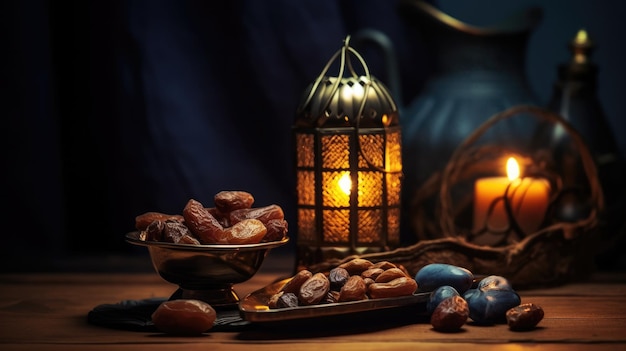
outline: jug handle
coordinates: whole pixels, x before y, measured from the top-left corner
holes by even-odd
[[[360,46],[362,47],[369,43],[373,45],[382,52],[384,62],[388,80],[388,86],[392,96],[400,111],[402,105],[401,84],[394,44],[387,34],[379,30],[371,28],[365,28],[356,32],[351,38],[355,47]]]

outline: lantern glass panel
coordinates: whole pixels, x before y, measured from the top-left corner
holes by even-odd
[[[322,205],[325,207],[350,207],[350,190],[342,188],[342,181],[345,181],[349,175],[349,171],[335,171],[331,172],[322,172]]]
[[[315,217],[315,210],[311,209],[302,208],[298,210],[298,238],[300,242],[305,243],[313,244],[313,245],[317,244],[316,232],[317,232]]]
[[[306,205],[313,206],[315,203],[315,175],[313,171],[301,170],[297,172],[297,197],[299,205]]]
[[[400,207],[394,208],[389,208],[387,214],[387,220],[388,218],[387,227],[388,225],[387,234],[387,243],[390,245],[398,245],[400,241]]]
[[[400,172],[402,169],[402,154],[401,150],[402,146],[401,139],[401,134],[399,130],[395,132],[391,132],[387,134],[386,142],[387,162],[386,168],[391,172]],[[397,185],[398,189],[400,187],[400,183],[398,181]]]
[[[349,243],[350,225],[350,210],[338,210],[334,209],[332,210],[323,210],[323,240],[325,244],[345,244]]]
[[[402,173],[386,173],[387,183],[387,202],[389,206],[400,206],[401,196],[401,185]]]
[[[350,149],[345,146],[350,145],[350,136],[346,134],[336,134],[334,135],[321,135],[321,141],[322,155],[321,153],[322,167],[325,168],[339,169],[341,168],[345,169],[349,168],[349,163]]]
[[[383,205],[383,173],[379,172],[367,172],[363,171],[358,173],[358,189],[359,187],[358,204],[359,207],[379,207]]]
[[[365,134],[363,135],[359,135],[359,137],[361,152],[359,155],[359,167],[362,168],[370,167],[370,165],[363,156],[364,155],[366,156],[368,161],[374,166],[382,168],[384,167],[385,149],[385,143],[384,134]]]
[[[364,210],[358,210],[359,219],[358,224],[359,229],[357,235],[357,244],[372,244],[379,243],[383,241],[381,237],[382,229],[382,210],[373,210],[368,209]]]
[[[315,162],[314,141],[314,134],[308,134],[298,133],[296,136],[297,163],[297,167],[313,167]]]

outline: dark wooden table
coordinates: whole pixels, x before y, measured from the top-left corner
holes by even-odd
[[[525,332],[512,332],[506,325],[478,326],[469,322],[458,333],[441,333],[433,330],[427,320],[397,321],[380,318],[373,320],[355,319],[333,327],[310,325],[301,327],[263,326],[250,325],[240,330],[226,330],[210,331],[199,337],[175,337],[147,331],[134,331],[105,327],[88,322],[87,316],[96,306],[128,300],[169,297],[176,287],[162,280],[155,272],[131,273],[54,273],[0,274],[0,350],[9,350],[187,350],[316,350],[366,351],[375,350],[473,350],[479,347],[483,350],[626,350],[626,273],[609,273],[595,274],[591,279],[551,288],[519,291],[523,302],[533,302],[543,307],[546,315],[536,330]],[[290,268],[269,256],[258,274],[249,281],[235,286],[239,295],[243,296],[288,275]]]

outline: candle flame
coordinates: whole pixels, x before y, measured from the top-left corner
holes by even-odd
[[[510,181],[516,180],[519,176],[520,175],[520,171],[518,163],[514,157],[509,157],[511,158],[508,158],[506,167],[507,171],[507,175]]]
[[[340,188],[346,195],[350,195],[351,191],[351,187],[352,187],[350,175],[349,173],[344,173],[342,177],[339,179],[338,184]]]
[[[586,31],[587,30],[581,29],[577,32],[575,39],[575,42],[579,44],[583,44],[587,42],[588,39],[588,35]]]

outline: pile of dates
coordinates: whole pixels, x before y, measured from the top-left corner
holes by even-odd
[[[432,291],[426,308],[431,317],[430,322],[435,330],[447,332],[458,331],[470,317],[476,324],[485,325],[507,323],[511,330],[531,330],[544,318],[544,312],[542,308],[532,303],[521,304],[521,299],[519,295],[512,287],[508,280],[502,276],[492,275],[484,278],[473,288],[474,275],[467,269],[449,264],[433,263],[423,267],[416,273],[415,278],[420,291]]]
[[[417,289],[417,283],[407,272],[404,267],[385,261],[374,263],[366,259],[356,258],[331,269],[328,273],[313,273],[305,269],[298,272],[275,294],[268,300],[268,308],[274,309],[332,303],[405,296],[412,295]]]
[[[284,213],[281,207],[275,204],[262,207],[252,207],[255,198],[250,193],[243,191],[221,191],[214,196],[214,207],[206,207],[199,201],[190,199],[185,206],[181,214],[168,214],[157,212],[147,212],[135,217],[135,228],[140,231],[142,240],[188,244],[251,244],[281,240],[286,236],[288,229],[288,224],[284,217]]]

